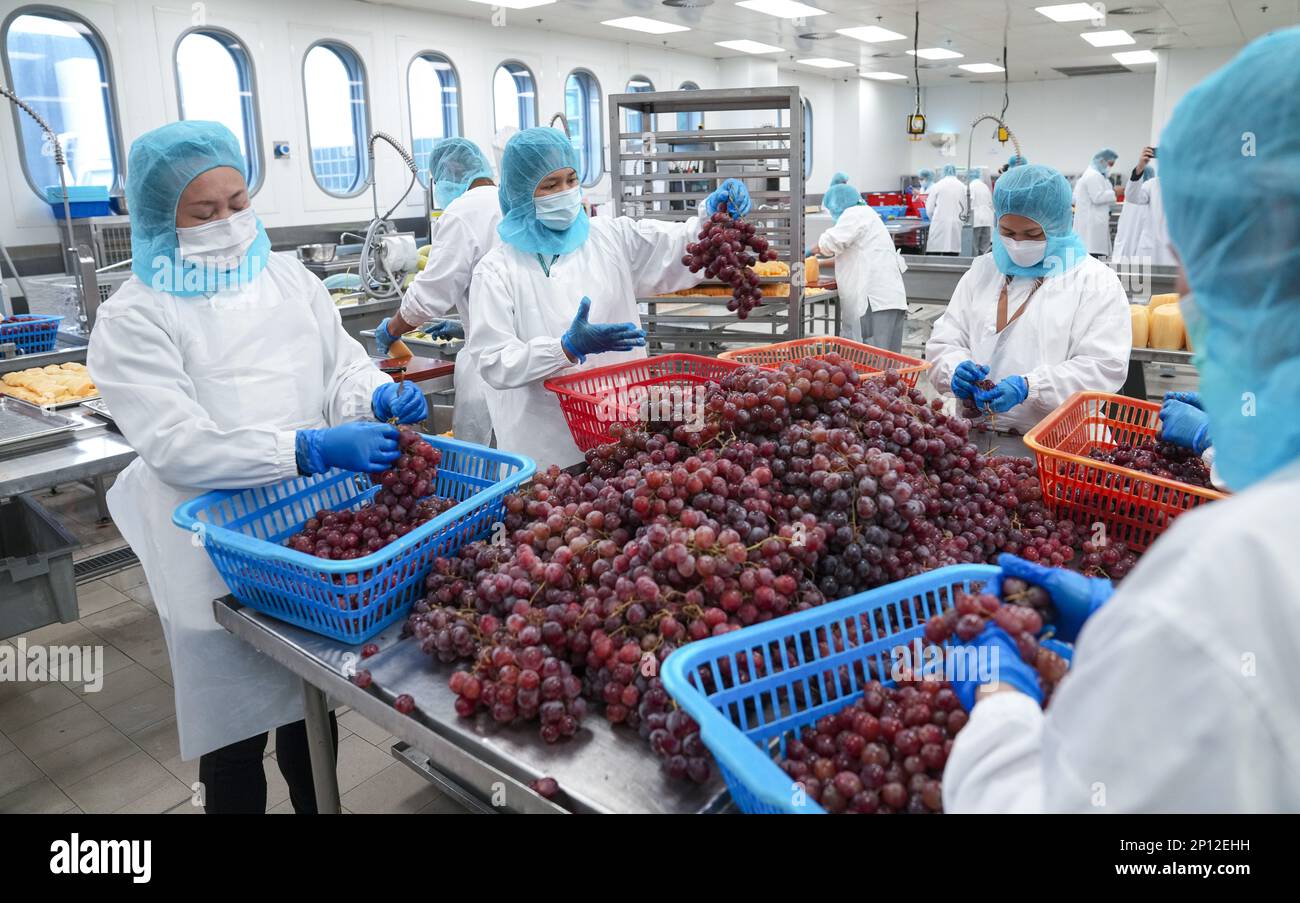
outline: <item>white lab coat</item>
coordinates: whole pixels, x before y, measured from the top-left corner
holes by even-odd
[[[905,266],[886,227],[878,214],[868,206],[859,205],[846,209],[835,224],[820,236],[818,244],[821,249],[836,258],[836,278],[840,300],[841,332],[846,338],[861,340],[861,317],[869,311],[905,310],[907,305],[902,273]]]
[[[995,384],[1011,374],[1025,376],[1030,384],[1027,400],[1009,411],[995,415],[997,428],[1025,432],[1077,391],[1115,392],[1126,378],[1131,348],[1131,324],[1127,298],[1116,273],[1106,265],[1090,257],[1063,274],[1045,280],[1022,315],[998,334],[996,328],[998,299],[1005,276],[997,269],[992,253],[975,259],[967,273],[962,277],[945,312],[935,323],[924,356],[933,364],[928,372],[936,390],[950,395],[953,371],[965,359],[990,367],[989,377]],[[1027,296],[1035,279],[1017,276],[1008,289],[1008,317],[1012,316]]]
[[[1300,671],[1300,561],[1294,512],[1300,504],[1300,464],[1237,495],[1182,515],[1145,555],[1110,600],[1081,630],[1072,668],[1046,712],[1020,693],[997,693],[979,702],[956,740],[942,779],[946,812],[1300,812]]]
[[[205,298],[182,298],[154,290],[134,276],[102,306],[89,344],[88,367],[124,436],[139,455],[117,478],[107,497],[115,523],[140,559],[163,627],[173,674],[181,756],[187,760],[303,717],[301,682],[294,675],[219,626],[213,617],[212,600],[229,592],[196,538],[172,525],[171,516],[178,504],[208,490],[268,485],[297,475],[295,432],[370,417],[372,392],[390,379],[374,367],[365,349],[344,331],[339,314],[322,283],[293,258],[273,253],[264,269],[249,285]]]
[[[570,327],[583,295],[590,298],[589,323],[641,322],[636,298],[692,287],[703,278],[680,264],[687,243],[698,234],[698,217],[679,223],[612,217],[592,218],[590,234],[582,246],[551,263],[549,277],[535,256],[504,243],[487,254],[475,270],[470,291],[471,322],[467,346],[489,387],[487,398],[500,449],[530,456],[541,469],[553,464],[568,466],[583,460],[564,420],[557,397],[543,386],[545,378],[646,357],[646,348],[589,355],[583,365],[571,363],[561,346],[561,337]]]
[[[1151,207],[1147,204],[1139,204],[1133,201],[1132,183],[1129,184],[1119,218],[1111,256],[1111,261],[1130,260],[1139,256],[1139,246],[1150,225],[1149,221]]]
[[[966,186],[954,176],[945,176],[933,186],[926,196],[925,207],[930,220],[926,249],[926,253],[961,253],[962,216],[966,209]]]
[[[1133,256],[1150,259],[1153,265],[1172,266],[1177,265],[1178,261],[1174,254],[1163,209],[1160,180],[1158,176],[1146,181],[1130,181],[1126,189],[1126,207],[1131,203],[1147,210],[1146,228],[1140,233]]]
[[[467,331],[471,313],[469,306],[469,286],[474,267],[490,249],[500,243],[496,228],[502,218],[497,187],[484,185],[471,189],[450,203],[438,220],[425,268],[416,277],[404,295],[398,312],[407,323],[421,324],[456,312]],[[493,432],[486,400],[487,388],[476,366],[467,357],[463,363],[458,361],[454,377],[456,397],[453,413],[453,433],[457,439],[488,446]]]
[[[994,209],[992,193],[988,185],[980,179],[975,179],[969,183],[973,218],[972,224],[974,228],[989,227],[994,226]]]
[[[1109,221],[1111,205],[1116,202],[1116,193],[1108,178],[1090,165],[1076,182],[1073,190],[1074,214],[1073,228],[1083,241],[1089,254],[1109,255],[1111,248]]]

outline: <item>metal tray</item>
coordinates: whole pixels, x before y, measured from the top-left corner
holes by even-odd
[[[53,413],[42,408],[9,396],[0,396],[0,451],[7,452],[55,441],[80,425],[78,421],[64,415]]]
[[[92,399],[82,402],[82,406],[96,414],[112,422],[115,422],[113,417],[109,410],[105,401],[100,396],[96,396]]]
[[[408,334],[401,337],[402,341],[409,347],[423,349],[445,358],[454,358],[465,345],[465,339],[453,339],[441,344],[428,340],[412,337]],[[374,329],[361,330],[361,336],[373,339],[375,333]]]

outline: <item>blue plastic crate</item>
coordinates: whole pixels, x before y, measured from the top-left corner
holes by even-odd
[[[111,215],[112,211],[109,190],[105,185],[75,185],[66,187],[70,216],[75,219]],[[64,215],[63,202],[63,191],[59,185],[45,187],[45,198],[56,218],[62,219]]]
[[[14,343],[20,354],[34,354],[47,352],[53,350],[56,343],[59,326],[64,317],[56,315],[16,315],[0,323],[0,344]]]
[[[882,205],[872,207],[881,217],[884,220],[895,219],[906,215],[907,208],[906,205]]]
[[[925,620],[951,606],[957,592],[970,591],[972,582],[987,583],[1000,570],[992,565],[964,564],[942,568],[828,604],[683,646],[667,657],[660,675],[668,692],[700,726],[701,739],[712,752],[737,805],[746,813],[822,813],[822,808],[810,799],[796,806],[792,780],[774,761],[784,752],[786,741],[822,716],[838,711],[861,696],[863,681],[875,678],[889,684],[891,650],[923,636]],[[843,649],[820,656],[819,646],[838,627]],[[879,613],[895,625],[908,618],[913,626],[893,633],[883,632],[875,616]],[[760,653],[765,665],[762,675],[754,673],[754,653]],[[846,688],[844,678],[851,677],[851,688]]]
[[[247,490],[209,492],[177,507],[172,522],[196,534],[232,593],[247,606],[330,638],[353,644],[363,642],[404,616],[425,590],[425,579],[435,558],[450,556],[467,543],[484,537],[503,516],[503,497],[535,473],[535,463],[525,457],[446,438],[426,435],[425,440],[443,452],[433,495],[459,501],[457,505],[375,553],[349,561],[326,560],[288,548],[282,544],[320,509],[338,510],[358,508],[380,491],[366,476],[338,470]]]

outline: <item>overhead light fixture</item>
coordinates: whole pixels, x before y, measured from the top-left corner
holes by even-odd
[[[1136,43],[1135,38],[1123,30],[1112,30],[1110,31],[1084,32],[1080,36],[1094,47],[1103,47],[1127,45]]]
[[[906,51],[909,55],[913,55],[925,60],[939,60],[961,58],[964,54],[944,48],[927,48],[923,49]]]
[[[1124,65],[1155,64],[1158,60],[1157,54],[1150,50],[1142,50],[1138,51],[1117,52],[1112,54],[1113,58],[1118,62]]]
[[[715,42],[715,46],[751,54],[762,54],[782,52],[783,48],[750,40],[730,40],[726,41]]]
[[[1004,72],[1006,70],[1001,66],[990,63],[973,63],[971,64],[962,64],[957,68],[974,73],[984,74]]]
[[[828,11],[793,0],[741,0],[734,5],[783,19],[790,19],[807,18],[826,14]]]
[[[836,29],[837,33],[857,40],[869,43],[878,43],[906,39],[905,35],[877,26],[860,26]]]
[[[1037,12],[1056,22],[1063,23],[1104,19],[1104,13],[1092,4],[1086,3],[1072,3],[1068,4],[1034,7]]]
[[[518,10],[527,9],[550,4],[557,2],[557,0],[470,0],[468,1],[486,5]]]
[[[795,61],[801,64],[827,69],[850,67],[854,66],[853,63],[831,58],[818,57],[799,60]]]
[[[878,72],[868,72],[860,74],[865,78],[882,81],[901,80],[905,80],[908,78],[906,75],[884,71]]]
[[[690,31],[688,27],[638,16],[632,16],[602,21],[603,25],[657,35],[677,32]]]

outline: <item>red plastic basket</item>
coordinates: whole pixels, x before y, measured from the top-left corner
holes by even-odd
[[[852,364],[860,374],[871,375],[895,369],[909,386],[915,387],[919,375],[930,367],[930,362],[838,337],[822,336],[722,352],[718,358],[744,364],[752,364],[775,370],[783,362],[801,360],[808,357],[820,359],[834,352]]]
[[[626,404],[618,393],[638,387],[659,386],[691,386],[714,382],[743,365],[730,361],[688,354],[668,354],[583,371],[546,380],[544,386],[556,394],[576,445],[584,452],[612,440],[611,430],[615,424],[634,425],[641,421],[639,404]]]
[[[1166,529],[1177,515],[1208,502],[1227,497],[1222,492],[1192,486],[1089,458],[1092,449],[1107,449],[1157,435],[1160,404],[1106,393],[1080,392],[1070,398],[1022,437],[1025,444],[1035,453],[1044,500],[1056,513],[1088,526],[1099,521],[1106,525],[1109,541],[1122,541],[1136,551],[1144,551]]]

